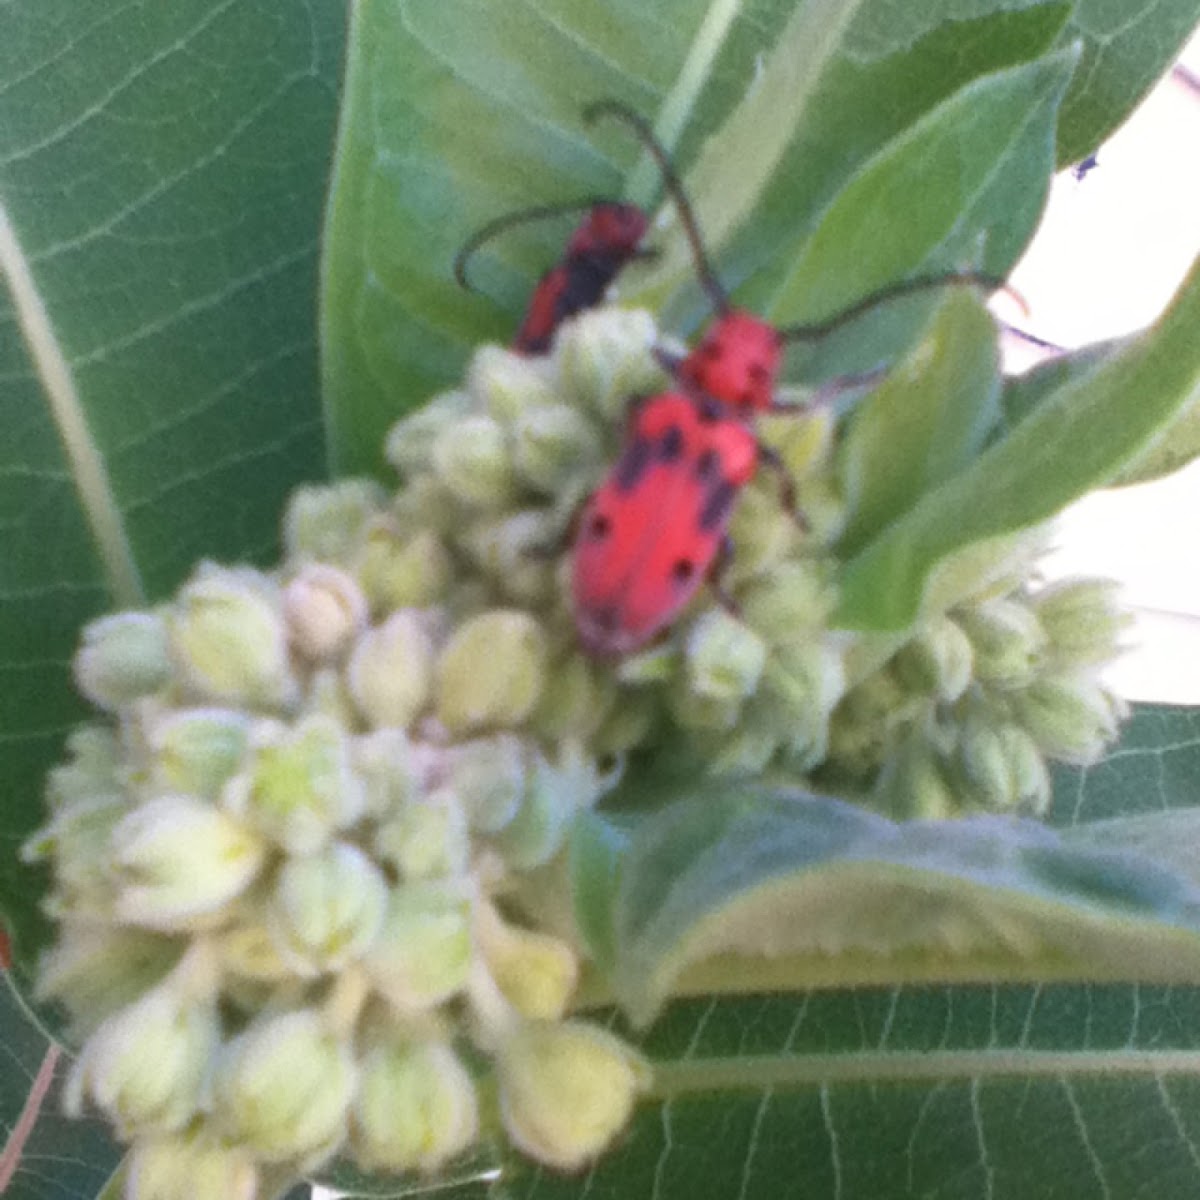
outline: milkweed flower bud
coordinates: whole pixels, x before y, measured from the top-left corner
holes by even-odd
[[[371,817],[383,818],[419,797],[427,783],[421,756],[412,745],[403,729],[386,728],[352,739],[350,754],[353,768],[362,785],[366,810]]]
[[[491,905],[482,905],[476,913],[475,924],[476,937],[490,974],[503,995],[516,1011],[526,1018],[551,1021],[563,1017],[577,984],[579,967],[575,953],[564,941],[550,935],[506,924]]]
[[[511,350],[497,346],[484,345],[473,357],[468,369],[468,388],[477,408],[482,407],[499,422],[509,423],[531,408],[546,406],[556,402],[556,395],[548,365],[543,358],[518,354]]]
[[[436,533],[424,529],[405,537],[390,521],[378,521],[371,527],[356,563],[357,578],[373,612],[382,614],[405,608],[419,608],[436,603],[443,596],[453,577],[453,567],[448,550]]]
[[[354,1102],[352,1137],[361,1163],[370,1170],[433,1172],[474,1143],[478,1132],[478,1107],[473,1080],[450,1046],[441,1041],[398,1041],[374,1048],[363,1062],[361,1083]]]
[[[500,1046],[497,1059],[501,1116],[506,1132],[517,1147],[543,1164],[565,1171],[579,1168],[597,1156],[628,1123],[638,1092],[649,1086],[649,1066],[617,1037],[595,1026],[577,1021],[558,1023],[532,1022],[522,1025]]]
[[[467,869],[470,852],[470,839],[465,815],[461,804],[453,793],[444,790],[406,805],[393,818],[379,825],[374,838],[374,850],[381,859],[394,865],[404,880],[413,880],[461,875]]]
[[[216,1073],[214,1117],[228,1137],[243,1143],[266,1162],[300,1161],[312,1167],[336,1152],[345,1138],[349,1108],[359,1076],[348,1044],[328,1029],[320,1014],[310,1009],[262,1017],[230,1042],[223,1053]]]
[[[1071,763],[1086,765],[1100,756],[1106,744],[1114,738],[1126,711],[1122,702],[1099,683],[1085,678],[1039,679],[1015,697],[1014,708],[1019,723],[1031,736],[1044,753]]]
[[[365,810],[365,793],[350,764],[348,738],[334,719],[316,714],[291,727],[271,722],[260,722],[251,733],[251,753],[247,769],[228,782],[221,797],[224,807],[292,854],[308,854],[323,845],[334,832],[355,822]]]
[[[1012,724],[1005,724],[999,731],[1000,743],[1008,765],[1012,783],[1012,797],[1014,802],[1039,815],[1044,813],[1049,805],[1052,793],[1052,782],[1045,760],[1033,738],[1024,730]]]
[[[432,447],[431,460],[437,478],[458,501],[474,507],[489,507],[503,504],[515,495],[516,483],[505,431],[497,421],[481,413],[461,418],[440,432]]]
[[[386,504],[386,495],[380,486],[368,480],[346,480],[330,485],[306,486],[298,488],[290,497],[283,521],[284,542],[290,558],[300,561],[316,561],[344,566],[362,540],[369,525]]]
[[[125,1192],[126,1200],[178,1200],[188,1197],[228,1200],[256,1200],[259,1195],[258,1171],[252,1157],[242,1148],[228,1145],[208,1128],[202,1126],[177,1135],[139,1139],[130,1153]]]
[[[144,731],[151,756],[150,781],[157,789],[215,800],[225,782],[239,766],[248,744],[250,721],[246,715],[235,710],[216,708],[197,708],[168,711],[151,717]]]
[[[956,617],[972,646],[975,674],[979,680],[1001,688],[1023,687],[1032,681],[1046,639],[1036,617],[1027,606],[1010,599],[994,599],[958,612]]]
[[[968,795],[972,795],[983,807],[1007,808],[1015,801],[1014,784],[1010,763],[1000,736],[1000,732],[994,723],[982,718],[968,718],[960,734],[958,761],[964,777]]]
[[[1112,581],[1095,579],[1062,580],[1044,588],[1033,597],[1032,607],[1049,641],[1049,653],[1056,665],[1069,668],[1094,666],[1109,661],[1118,651],[1121,636],[1131,627],[1133,615],[1118,605],[1119,585]]]
[[[290,670],[285,627],[273,599],[273,586],[268,579],[247,570],[228,570],[207,565],[183,588],[168,618],[171,655],[182,681],[194,696],[220,703],[277,708],[293,703],[298,693],[298,685]]]
[[[365,628],[367,620],[367,603],[354,578],[337,568],[315,563],[305,565],[283,591],[283,611],[291,644],[310,662],[325,662],[338,656],[353,638]]]
[[[514,463],[517,471],[525,481],[540,492],[553,496],[584,468],[601,463],[602,451],[598,430],[576,409],[560,403],[526,407],[516,416],[512,427]]]
[[[432,449],[439,436],[472,411],[473,397],[465,390],[453,390],[438,394],[414,412],[391,425],[385,439],[384,454],[388,461],[402,477],[427,470]]]
[[[526,872],[549,862],[564,844],[573,818],[582,809],[590,807],[618,782],[619,770],[601,774],[594,759],[583,753],[578,743],[567,743],[560,748],[557,759],[552,761],[539,753],[534,757],[528,779],[528,785],[518,813],[497,835],[494,843],[510,869]]]
[[[526,613],[515,610],[493,610],[462,622],[441,652],[437,664],[437,716],[453,734],[462,735],[489,728],[519,726],[532,712],[544,688],[547,653],[545,638],[537,622]]]
[[[943,820],[951,817],[961,810],[961,803],[950,785],[942,765],[923,738],[913,737],[884,763],[875,792],[886,810],[898,817],[931,820]]]
[[[115,910],[122,920],[159,930],[183,930],[205,925],[251,884],[261,868],[267,850],[262,840],[240,820],[209,804],[188,796],[162,796],[150,800],[130,812],[115,826],[111,838],[113,872],[116,885]]]
[[[122,794],[109,794],[79,800],[60,809],[48,825],[34,834],[22,847],[21,856],[25,862],[53,862],[57,893],[51,902],[52,908],[64,916],[72,912],[97,916],[111,911],[115,896],[111,867],[113,831],[130,811],[130,804]]]
[[[219,1027],[212,1002],[180,997],[167,983],[105,1021],[88,1041],[70,1076],[66,1094],[69,1111],[78,1116],[85,1095],[91,1098],[126,1136],[141,1133],[166,1133],[180,1130],[205,1102],[210,1064],[219,1044]]]
[[[405,609],[395,613],[382,625],[369,631],[358,640],[347,667],[347,681],[350,692],[362,716],[373,726],[404,728],[411,724],[426,705],[430,697],[433,661],[433,640],[426,621],[417,610]]]
[[[586,740],[596,733],[616,702],[617,689],[611,673],[602,670],[578,653],[572,653],[547,668],[546,683],[533,718],[537,730],[547,741]]]
[[[629,396],[650,395],[662,390],[667,381],[667,375],[652,354],[660,336],[653,318],[647,311],[614,308],[592,310],[562,327],[554,347],[553,357],[563,388],[576,396],[587,408],[611,421],[621,421]]]
[[[93,621],[83,630],[83,642],[74,659],[75,682],[80,692],[99,707],[115,710],[143,696],[151,694],[166,686],[172,676],[165,623],[160,615],[146,612],[124,612]]]
[[[767,644],[746,625],[722,609],[713,609],[704,613],[693,623],[687,638],[686,658],[689,689],[696,695],[719,702],[746,699],[757,689],[767,658]]]
[[[402,885],[392,891],[382,929],[363,959],[373,985],[394,1006],[405,1013],[429,1010],[459,992],[466,983],[471,962],[470,903],[458,885],[420,880]]]
[[[162,980],[180,957],[181,949],[177,940],[144,929],[98,924],[93,911],[63,925],[57,943],[40,958],[36,995],[40,999],[56,999],[65,1006],[70,1014],[73,1040],[81,1041],[108,1017],[125,1008]]]
[[[832,607],[835,594],[823,568],[805,561],[789,561],[772,568],[766,575],[747,584],[740,598],[743,621],[770,642],[781,642],[801,638],[813,631],[820,630]]]
[[[443,753],[442,766],[446,786],[457,799],[471,828],[486,833],[494,833],[503,828],[516,816],[526,790],[526,772],[524,748],[520,740],[513,735],[501,734],[493,737],[476,739],[450,747]]]
[[[313,855],[290,859],[283,867],[275,882],[268,923],[274,943],[281,956],[301,975],[309,976],[341,969],[363,953],[377,935],[382,924],[388,896],[387,883],[382,873],[358,847],[338,842]]]
[[[900,681],[911,690],[931,694],[943,703],[951,703],[962,695],[971,681],[974,659],[971,641],[956,622],[948,618],[939,618],[932,621],[897,654],[895,661],[896,674]]]
[[[122,748],[112,728],[95,725],[84,725],[73,731],[67,738],[66,746],[68,761],[52,769],[47,776],[46,800],[52,810],[67,806],[78,800],[91,799],[98,795],[120,795],[124,789],[118,774],[122,771]]]

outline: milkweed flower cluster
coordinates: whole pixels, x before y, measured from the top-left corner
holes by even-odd
[[[662,389],[654,323],[646,313],[599,309],[564,327],[552,356],[532,360],[489,346],[476,354],[464,383],[395,425],[385,449],[401,480],[395,493],[357,480],[299,490],[285,515],[286,558],[274,572],[206,563],[160,608],[105,617],[87,628],[74,663],[78,686],[104,718],[77,731],[48,784],[49,819],[25,852],[51,866],[58,941],[42,963],[40,992],[63,1003],[80,1048],[67,1102],[100,1109],[132,1145],[130,1196],[250,1195],[263,1180],[296,1177],[341,1154],[372,1170],[437,1173],[499,1128],[524,1154],[569,1171],[592,1160],[620,1133],[649,1077],[646,1063],[615,1035],[572,1014],[583,951],[566,916],[548,917],[526,884],[554,873],[576,814],[600,801],[642,752],[660,746],[709,771],[837,780],[890,811],[951,815],[974,808],[1045,804],[1047,756],[1085,761],[1112,737],[1121,711],[1094,674],[1115,649],[1124,620],[1105,584],[1033,588],[1029,554],[900,639],[864,670],[853,638],[831,627],[844,508],[837,472],[838,426],[828,411],[763,419],[760,430],[785,463],[810,524],[804,532],[780,506],[773,481],[755,481],[741,498],[732,529],[736,553],[724,583],[733,607],[703,591],[662,643],[620,662],[595,662],[576,647],[567,583],[572,515],[614,457],[629,397]]]

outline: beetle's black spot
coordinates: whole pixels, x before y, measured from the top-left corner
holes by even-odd
[[[696,565],[693,560],[681,558],[674,563],[671,570],[672,579],[676,585],[682,586],[690,582],[695,573]]]
[[[590,539],[598,541],[606,538],[611,531],[612,525],[611,519],[605,513],[596,513],[590,518],[587,528],[587,535]]]
[[[721,480],[712,489],[700,513],[699,522],[701,528],[707,532],[718,528],[726,521],[737,494],[738,488],[726,480]]]
[[[698,457],[696,464],[696,474],[702,480],[707,480],[719,471],[720,461],[716,452],[711,449],[707,449]]]
[[[713,424],[723,419],[725,415],[724,406],[717,400],[709,396],[703,396],[696,401],[696,409],[699,419],[706,424]]]
[[[630,491],[638,484],[652,460],[654,448],[653,444],[643,437],[634,436],[629,442],[616,465],[613,476],[615,487],[622,492]]]
[[[661,438],[658,449],[659,458],[666,462],[673,462],[681,456],[684,448],[684,437],[680,428],[673,425],[666,430]]]

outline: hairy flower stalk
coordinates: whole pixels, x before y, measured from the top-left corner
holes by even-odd
[[[571,1014],[582,954],[565,913],[552,920],[523,901],[525,880],[559,860],[575,814],[599,802],[643,750],[666,744],[704,770],[832,784],[896,815],[951,816],[979,808],[1040,810],[1049,798],[1047,758],[1090,761],[1115,734],[1122,707],[1096,680],[1126,623],[1107,585],[1084,581],[1037,588],[1030,577],[1037,539],[998,562],[985,589],[956,597],[885,648],[831,627],[847,508],[839,475],[839,426],[827,409],[763,420],[760,432],[782,458],[810,524],[806,532],[780,506],[776,479],[758,478],[742,496],[732,526],[735,554],[722,585],[732,606],[705,588],[664,639],[625,661],[597,662],[578,648],[566,584],[573,515],[616,455],[629,400],[667,382],[651,351],[658,334],[648,314],[605,309],[565,326],[551,357],[525,358],[488,346],[474,356],[464,384],[395,424],[386,448],[401,481],[394,493],[357,481],[300,489],[285,516],[286,558],[274,572],[203,563],[175,597],[154,611],[105,617],[87,628],[74,666],[79,687],[105,717],[75,734],[47,786],[50,818],[25,851],[52,866],[59,941],[43,963],[41,992],[63,1002],[84,1045],[72,1083],[72,1104],[98,1106],[134,1145],[129,1196],[186,1196],[193,1178],[210,1181],[214,1194],[253,1197],[263,1176],[298,1175],[342,1153],[369,1169],[437,1173],[498,1124],[521,1151],[557,1169],[583,1167],[620,1134],[649,1073],[618,1038]]]

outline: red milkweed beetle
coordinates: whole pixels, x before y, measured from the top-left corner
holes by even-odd
[[[500,217],[479,229],[461,248],[454,262],[454,275],[461,286],[470,290],[465,268],[469,259],[483,244],[506,229],[525,222],[586,208],[586,214],[570,236],[562,258],[540,277],[511,348],[522,354],[543,354],[549,351],[555,332],[566,319],[601,302],[618,272],[630,261],[651,253],[640,246],[648,227],[646,215],[635,204],[597,199],[587,201],[530,208]]]
[[[586,653],[599,658],[619,657],[640,649],[673,622],[729,550],[728,531],[736,499],[762,464],[780,471],[783,503],[793,509],[792,486],[775,454],[759,441],[750,424],[755,413],[777,408],[774,392],[786,341],[816,339],[891,298],[947,284],[968,283],[995,288],[1004,282],[976,272],[956,272],[898,282],[869,295],[825,322],[779,329],[746,311],[733,308],[708,260],[691,206],[667,154],[642,118],[615,101],[602,101],[585,109],[585,120],[614,115],[632,127],[660,169],[663,184],[676,206],[701,281],[718,315],[699,345],[682,359],[659,355],[681,387],[649,398],[635,408],[618,462],[586,501],[574,542],[571,572],[572,605],[578,639]]]

